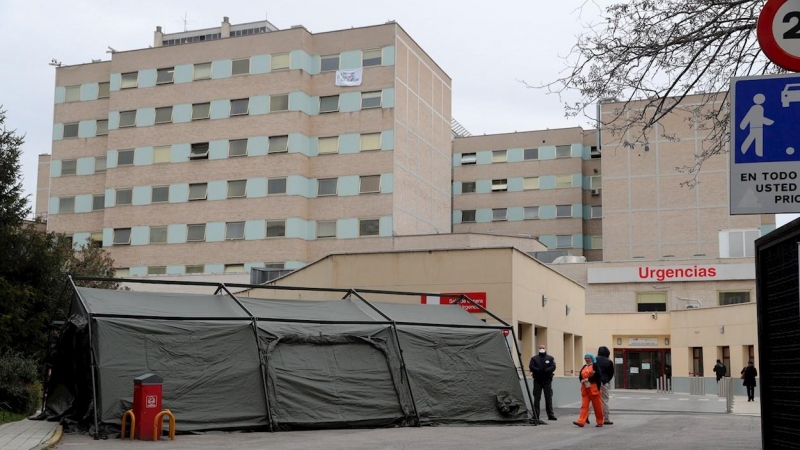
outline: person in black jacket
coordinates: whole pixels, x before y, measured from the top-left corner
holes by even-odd
[[[716,379],[717,383],[726,375],[727,369],[725,365],[718,359],[717,359],[714,367],[713,370],[716,375]]]
[[[758,374],[757,370],[754,366],[753,361],[749,361],[748,366],[742,369],[741,374],[743,378],[743,384],[747,389],[748,402],[755,401],[754,396],[755,388],[757,384],[756,382],[756,378]]]
[[[581,385],[581,390],[582,404],[579,419],[572,423],[583,428],[589,417],[589,404],[592,403],[594,409],[596,421],[596,427],[602,427],[604,422],[602,407],[602,402],[600,398],[601,380],[601,371],[596,361],[596,357],[591,353],[587,353],[584,358],[585,364],[579,373],[579,378]]]
[[[531,358],[529,365],[534,384],[534,403],[533,407],[535,415],[534,418],[540,424],[546,423],[540,420],[540,401],[543,390],[545,395],[546,411],[548,416],[548,420],[557,420],[553,410],[552,401],[553,392],[552,389],[552,381],[556,367],[556,363],[554,358],[547,354],[545,345],[539,345],[539,354]]]
[[[596,358],[596,362],[600,369],[601,375],[601,397],[604,421],[604,425],[611,425],[614,423],[610,420],[608,404],[610,393],[610,382],[613,378],[615,374],[615,366],[613,361],[609,359],[610,351],[606,346],[600,346]]]

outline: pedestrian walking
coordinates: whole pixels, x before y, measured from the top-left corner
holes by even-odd
[[[596,363],[600,369],[601,377],[601,393],[602,409],[604,421],[603,422],[604,425],[614,425],[610,418],[608,405],[610,394],[610,383],[615,374],[615,367],[614,363],[610,358],[610,350],[605,346],[598,347],[598,353],[596,357]]]
[[[726,375],[727,371],[727,369],[725,365],[718,359],[717,359],[714,367],[713,370],[716,375],[716,379],[717,383]]]
[[[601,372],[596,362],[596,357],[590,353],[586,353],[584,358],[585,364],[579,373],[579,378],[581,385],[581,394],[582,402],[579,419],[572,424],[583,428],[589,417],[589,407],[590,401],[593,406],[596,420],[596,427],[602,427],[604,422],[602,403],[600,396],[601,384]]]
[[[538,354],[531,358],[529,365],[534,384],[534,403],[533,407],[535,415],[534,418],[539,424],[546,424],[539,419],[540,415],[540,400],[543,392],[544,392],[547,415],[549,420],[557,420],[553,410],[552,401],[553,392],[552,389],[552,381],[556,367],[556,363],[555,358],[547,354],[545,345],[540,345]]]
[[[749,361],[748,366],[742,369],[741,373],[741,377],[744,381],[743,380],[743,385],[747,388],[748,402],[754,401],[754,395],[756,384],[756,378],[758,373],[754,365],[753,361]]]

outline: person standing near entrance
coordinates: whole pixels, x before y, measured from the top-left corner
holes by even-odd
[[[543,390],[544,391],[546,410],[548,416],[548,420],[557,420],[553,410],[552,401],[553,392],[552,389],[552,381],[556,367],[556,363],[554,358],[546,353],[546,345],[539,345],[539,354],[531,358],[529,366],[534,383],[534,407],[535,418],[540,425],[546,423],[540,420],[540,401]]]
[[[615,369],[614,362],[610,358],[610,350],[605,346],[600,346],[596,357],[596,361],[601,373],[601,396],[603,417],[604,419],[603,424],[608,425],[613,425],[613,422],[610,420],[608,404],[610,395],[610,382],[613,378],[615,374]]]
[[[581,385],[581,394],[582,402],[579,419],[572,424],[583,428],[588,420],[590,401],[594,409],[596,421],[596,427],[602,427],[604,422],[602,402],[600,397],[601,383],[601,372],[594,355],[590,353],[586,353],[584,358],[585,364],[579,373],[579,378]]]
[[[716,364],[713,369],[713,370],[716,375],[716,379],[717,383],[724,377],[727,371],[727,369],[725,365],[718,359],[716,360]]]
[[[747,367],[743,368],[741,372],[741,376],[743,380],[743,385],[747,388],[748,402],[754,401],[754,392],[756,385],[756,378],[758,373],[754,365],[753,361],[749,361]]]

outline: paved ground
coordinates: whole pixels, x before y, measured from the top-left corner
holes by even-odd
[[[58,426],[58,422],[36,421],[26,420],[8,423],[0,426],[0,449],[7,450],[30,450],[38,447],[50,438],[56,430]]]
[[[577,408],[564,408],[555,410],[559,420],[545,426],[469,427],[440,427],[282,432],[270,433],[220,433],[177,437],[175,441],[163,441],[158,444],[159,449],[263,449],[288,450],[417,449],[458,450],[496,448],[546,449],[603,448],[626,450],[641,449],[671,449],[682,450],[712,447],[716,448],[753,450],[761,448],[760,422],[758,403],[747,403],[744,397],[735,403],[735,414],[724,414],[725,404],[714,396],[699,397],[682,394],[657,394],[653,392],[629,391],[615,391],[611,400],[612,414],[614,425],[601,428],[590,426],[579,428],[572,424],[578,413]],[[140,447],[142,443],[114,439],[94,441],[90,436],[66,435],[57,449],[61,450],[94,449],[131,449]]]

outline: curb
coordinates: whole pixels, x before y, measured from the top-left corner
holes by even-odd
[[[52,435],[49,439],[33,449],[34,450],[48,450],[54,448],[60,441],[63,435],[63,427],[59,424],[54,431]]]

